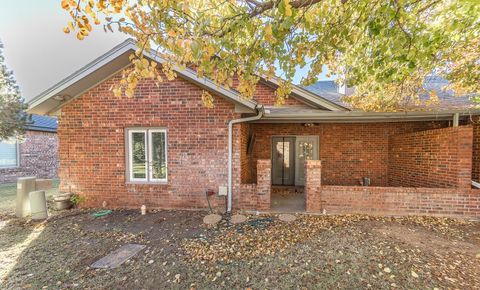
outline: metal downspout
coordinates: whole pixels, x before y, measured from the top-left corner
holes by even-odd
[[[459,113],[454,113],[453,117],[453,121],[452,123],[453,127],[458,127],[459,125]]]
[[[256,107],[258,114],[255,116],[244,118],[230,120],[228,124],[228,185],[228,189],[227,196],[228,194],[227,205],[227,212],[231,212],[232,208],[232,154],[233,148],[232,150],[233,144],[233,126],[234,124],[246,122],[258,120],[263,117],[264,111],[264,107],[261,105]]]

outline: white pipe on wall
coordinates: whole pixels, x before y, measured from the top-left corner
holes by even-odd
[[[455,113],[453,116],[453,127],[458,127],[459,125],[459,113]]]
[[[256,108],[258,113],[256,116],[231,120],[228,124],[228,185],[228,189],[227,196],[228,194],[227,203],[227,212],[231,212],[232,206],[232,167],[233,141],[233,126],[234,124],[246,122],[258,120],[263,117],[264,111],[263,105]]]

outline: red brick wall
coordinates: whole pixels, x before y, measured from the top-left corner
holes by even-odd
[[[307,127],[302,124],[250,124],[251,131],[256,134],[256,141],[252,155],[252,165],[259,159],[271,159],[271,142],[272,136],[285,135],[312,135],[319,136],[320,143],[319,148],[322,165],[322,183],[329,185],[358,185],[360,177],[370,177],[372,186],[388,186],[388,138],[393,135],[413,132],[446,126],[447,122],[405,122],[403,123],[368,123],[346,124],[332,124],[328,123],[320,124],[311,127]],[[257,180],[254,170],[252,180]]]
[[[435,188],[379,187],[345,186],[322,186],[319,194],[321,198],[321,207],[326,210],[326,214],[357,213],[387,215],[421,215],[480,218],[480,190],[465,189],[457,188]]]
[[[390,137],[388,170],[389,182],[389,186],[422,187],[460,187],[471,188],[472,152],[472,126],[461,126],[397,135]]]
[[[168,208],[206,208],[205,190],[210,188],[217,191],[219,186],[227,186],[227,167],[228,121],[241,116],[234,113],[234,105],[219,97],[214,96],[214,109],[204,108],[200,99],[202,89],[191,83],[180,78],[161,84],[158,88],[150,79],[140,82],[134,98],[116,98],[110,90],[111,85],[120,80],[120,75],[99,85],[63,107],[59,123],[61,190],[84,194],[87,198],[87,206],[99,206],[105,200],[108,207],[138,207],[145,203],[147,207]],[[125,141],[124,130],[129,127],[167,127],[168,149],[168,184],[125,184]],[[234,195],[238,194],[237,190],[240,178],[239,133],[239,126],[234,126]],[[224,197],[213,198],[213,204],[223,204]]]
[[[19,151],[20,163],[18,167],[8,168],[0,168],[0,184],[5,183],[16,182],[17,177],[35,176],[38,178],[57,178],[58,162],[58,155],[57,157],[58,146],[57,133],[34,131],[26,131],[24,142],[19,145]]]
[[[322,168],[320,161],[308,160],[305,166],[306,182],[305,186],[306,206],[307,212],[312,212],[332,214],[350,214],[354,213],[388,215],[426,215],[480,218],[480,190],[464,188],[430,188],[354,186],[336,186],[322,185],[320,179]]]
[[[251,164],[251,155],[247,153],[250,139],[250,123],[241,123],[237,126],[240,126],[240,157],[241,179],[241,183],[247,184],[253,182],[252,177],[253,166]]]
[[[304,191],[305,195],[306,207],[307,212],[321,212],[321,205],[320,196],[318,192],[321,187],[322,182],[321,181],[322,169],[322,165],[320,160],[306,160],[305,165],[305,187]]]
[[[264,82],[260,81],[256,86],[255,97],[254,95],[254,100],[263,105],[268,106],[274,106],[276,102],[275,89]],[[311,107],[293,97],[289,97],[285,99],[285,106]],[[235,89],[238,85],[238,81],[239,80],[235,79],[233,85]]]
[[[256,92],[255,97],[256,98],[254,98],[257,102],[266,106],[271,106],[275,105],[276,102],[275,89],[273,89],[267,85],[261,82],[257,84]],[[291,106],[310,107],[304,103],[293,97],[289,97],[285,99],[285,106]]]
[[[270,158],[265,160],[258,160],[256,164],[256,171],[258,176],[260,176],[256,184],[240,184],[240,194],[233,197],[236,199],[237,209],[248,210],[268,211],[270,209],[271,201],[271,162]]]

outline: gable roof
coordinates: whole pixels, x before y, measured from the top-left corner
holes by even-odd
[[[77,97],[131,65],[129,58],[130,54],[136,50],[136,43],[131,39],[126,40],[112,49],[75,72],[40,94],[28,102],[29,104],[28,112],[38,114],[54,114],[64,105],[73,99]],[[209,90],[222,97],[249,110],[254,111],[257,106],[255,101],[245,99],[238,93],[233,90],[225,88],[214,83],[213,81],[203,77],[199,77],[196,72],[188,68],[184,69],[175,66],[174,69],[179,76],[191,81],[204,89]],[[151,52],[144,52],[145,56],[160,63],[166,62],[163,59]]]
[[[31,122],[29,123],[25,126],[25,130],[35,131],[52,132],[56,132],[57,130],[57,119],[53,117],[44,116],[38,115],[31,115]]]
[[[450,83],[447,80],[438,76],[430,76],[425,79],[423,86],[427,91],[435,91],[439,99],[440,102],[437,106],[429,105],[429,109],[440,110],[471,109],[476,107],[477,105],[468,95],[458,96],[451,90],[442,89]],[[349,105],[342,101],[343,94],[338,92],[338,84],[332,80],[327,80],[325,81],[318,81],[318,82],[306,87],[306,89],[320,95],[329,100],[337,104],[341,104],[342,106],[349,107]],[[429,99],[429,94],[424,94],[419,97],[423,102]]]
[[[292,89],[291,94],[292,96],[309,105],[314,107],[331,111],[344,111],[348,110],[348,108],[339,103],[333,101],[319,93],[311,90],[306,89],[296,85],[292,85]],[[279,83],[279,79],[275,78],[262,78],[261,80],[268,85],[275,87],[278,87]]]
[[[62,80],[29,101],[29,113],[49,115],[58,112],[60,108],[72,100],[131,65],[129,58],[130,54],[136,50],[135,40],[127,39],[104,54]],[[249,111],[254,111],[258,105],[254,100],[249,100],[244,98],[236,91],[216,84],[210,79],[203,77],[199,77],[195,71],[189,68],[181,68],[175,65],[174,69],[179,76],[192,82],[203,88],[216,94]],[[298,86],[293,86],[292,95],[297,98],[315,108],[337,111],[347,110],[345,108],[331,101],[304,89]],[[145,56],[161,64],[166,61],[153,52],[153,50],[148,52],[144,52]],[[263,80],[267,82],[272,86],[278,86],[278,79]]]
[[[304,88],[316,94],[322,95],[325,98],[336,104],[341,104],[345,106],[349,106],[343,102],[342,102],[341,98],[343,97],[343,94],[339,93],[338,90],[338,86],[335,81],[331,80],[327,80],[323,81],[319,81],[313,84],[306,87]]]

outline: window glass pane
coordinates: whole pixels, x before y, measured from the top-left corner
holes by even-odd
[[[137,178],[141,179],[146,178],[146,158],[145,137],[146,137],[144,132],[132,132],[132,166],[133,178]]]
[[[6,141],[0,142],[0,167],[13,166],[17,166],[17,145],[14,139],[10,141]]]
[[[152,138],[151,142],[152,146],[151,150],[152,154],[152,179],[166,179],[166,165],[165,142],[165,132],[152,132],[151,137]]]

